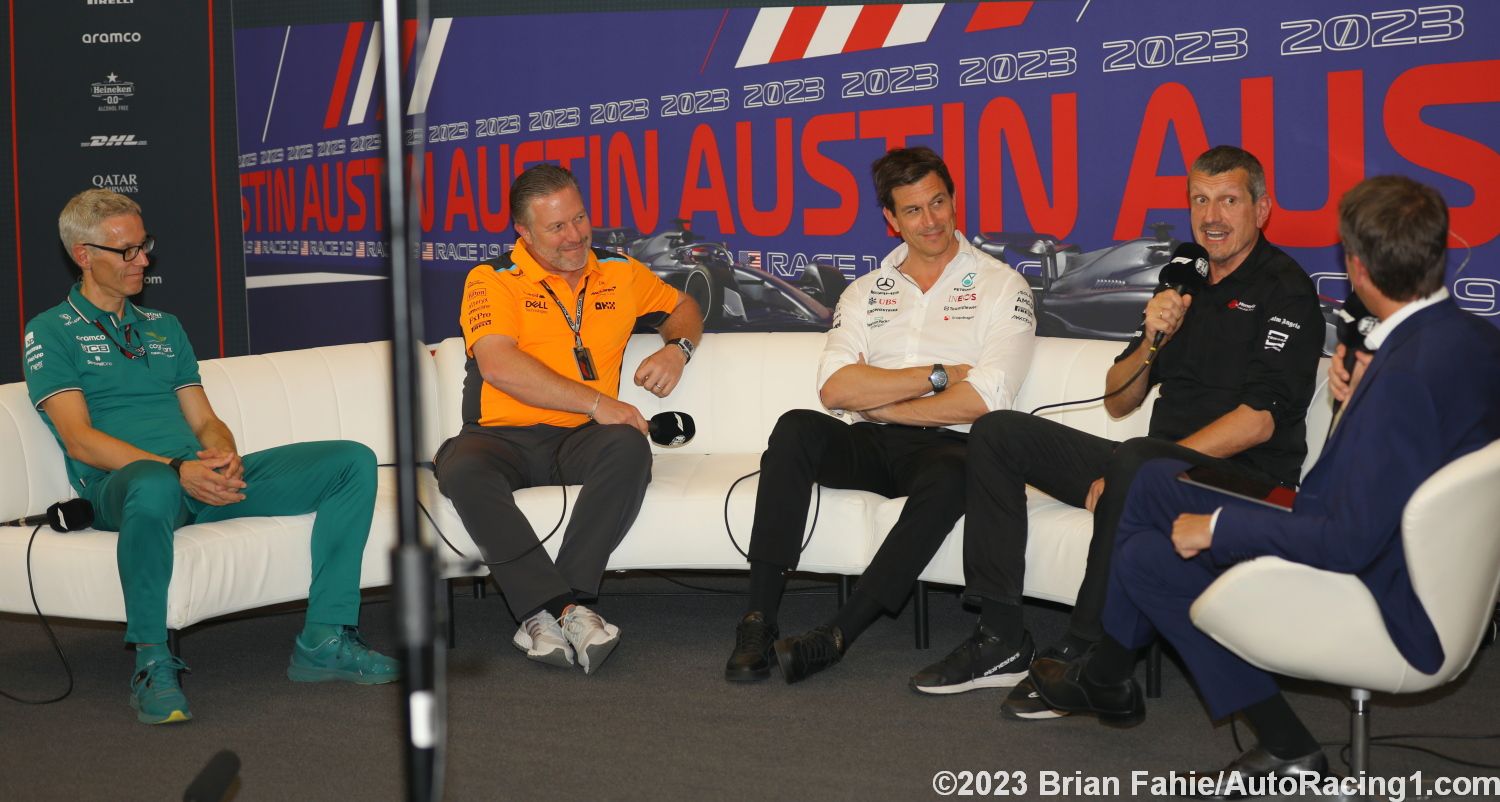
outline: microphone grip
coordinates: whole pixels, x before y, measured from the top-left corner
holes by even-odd
[[[184,795],[184,802],[221,802],[239,773],[240,761],[236,753],[230,750],[222,750],[213,756],[189,786]]]

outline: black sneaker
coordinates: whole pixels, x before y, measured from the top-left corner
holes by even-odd
[[[773,647],[784,679],[789,684],[797,682],[836,664],[841,660],[843,649],[842,633],[835,627],[827,625],[817,627],[805,634],[777,640]]]
[[[1001,705],[1001,716],[1006,719],[1028,721],[1053,719],[1070,715],[1065,712],[1052,709],[1042,700],[1029,676],[1016,685]],[[1049,661],[1057,661],[1066,662],[1079,656],[1082,652],[1076,647],[1061,645],[1048,648],[1038,656],[1036,662]]]
[[[735,648],[725,667],[725,679],[731,681],[756,681],[768,678],[774,655],[773,645],[778,636],[777,628],[768,624],[761,612],[753,612],[746,615],[737,625]]]
[[[1025,633],[1019,648],[1003,643],[999,637],[982,626],[976,626],[974,633],[959,645],[944,659],[927,667],[910,678],[909,686],[915,691],[931,694],[955,694],[983,688],[1000,688],[1013,686],[1024,678],[1034,654],[1034,646],[1030,633]]]

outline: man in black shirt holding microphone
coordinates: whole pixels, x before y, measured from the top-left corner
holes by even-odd
[[[1324,329],[1312,281],[1298,264],[1259,234],[1272,212],[1263,170],[1255,156],[1233,146],[1218,146],[1202,154],[1191,166],[1187,182],[1192,231],[1200,247],[1187,243],[1174,254],[1190,265],[1206,252],[1207,274],[1158,291],[1146,305],[1142,326],[1105,376],[1106,411],[1118,418],[1140,407],[1153,385],[1162,384],[1147,436],[1116,443],[1022,411],[998,411],[979,418],[971,433],[965,547],[966,595],[977,599],[982,613],[974,634],[945,658],[912,677],[912,689],[936,695],[1015,685],[1001,712],[1009,719],[1041,719],[1059,716],[1041,701],[1021,667],[999,662],[1031,646],[1021,613],[1027,531],[1026,485],[1032,485],[1057,499],[1095,513],[1086,571],[1065,639],[1039,655],[1039,660],[1072,660],[1103,635],[1100,620],[1115,528],[1134,473],[1145,460],[1168,456],[1289,487],[1297,484],[1305,450],[1304,412],[1312,396]]]

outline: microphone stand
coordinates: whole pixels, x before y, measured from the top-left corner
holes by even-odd
[[[443,670],[436,617],[437,582],[433,550],[419,538],[417,486],[419,386],[418,365],[422,319],[420,262],[416,258],[420,236],[417,187],[422,186],[424,158],[422,138],[413,145],[411,193],[405,185],[404,132],[405,108],[401,86],[402,68],[398,32],[403,28],[397,0],[381,0],[383,97],[385,106],[384,139],[392,280],[392,364],[397,486],[398,541],[391,558],[399,658],[403,668],[406,799],[420,802],[441,798],[441,757],[445,741],[445,699],[441,691]],[[425,49],[429,22],[427,0],[413,0],[417,33],[412,52],[418,64]],[[412,121],[418,131],[426,130],[422,114]]]

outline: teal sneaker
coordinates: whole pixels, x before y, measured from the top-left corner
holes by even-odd
[[[179,685],[178,672],[191,670],[179,657],[173,656],[164,659],[152,660],[132,676],[130,706],[136,710],[138,721],[148,724],[162,724],[190,721],[192,716],[188,703]]]
[[[375,652],[364,641],[355,627],[345,625],[339,634],[327,638],[312,648],[303,645],[300,638],[296,639],[287,674],[290,680],[301,682],[347,681],[363,685],[387,684],[401,678],[401,670],[398,661]]]

